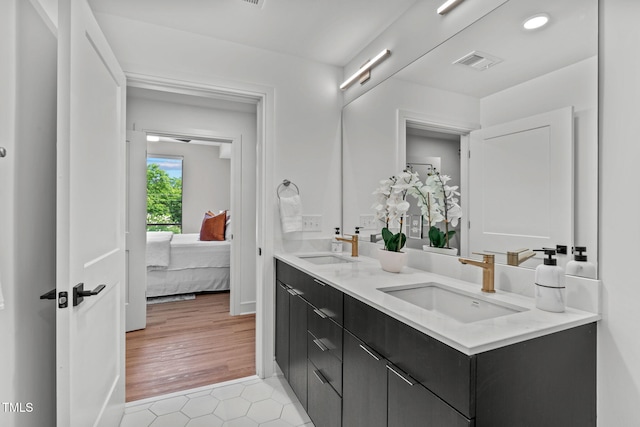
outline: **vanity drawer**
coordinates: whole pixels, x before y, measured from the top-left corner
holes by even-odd
[[[339,325],[343,325],[343,293],[318,279],[316,279],[310,276],[307,276],[307,293],[303,297],[310,303],[317,308],[319,312]]]
[[[329,317],[323,317],[324,313],[321,312],[313,306],[309,306],[307,318],[308,324],[308,330],[317,338],[321,341],[322,345],[326,347],[328,352],[332,354],[337,360],[342,360],[343,348],[343,331],[342,327],[331,321]]]
[[[348,295],[344,295],[344,328],[346,329],[376,351],[386,357],[386,338],[385,329],[388,316],[376,309]]]
[[[306,299],[306,294],[308,294],[313,281],[308,275],[284,262],[276,259],[276,276],[277,280],[292,289],[295,293],[302,296]]]
[[[318,369],[312,362],[308,362],[308,406],[307,411],[315,427],[340,427],[342,424],[342,399],[329,383],[322,370]]]
[[[316,336],[310,331],[308,331],[308,341],[307,345],[309,361],[319,370],[320,370],[327,381],[340,396],[342,393],[342,361],[335,357],[324,345],[322,340]]]

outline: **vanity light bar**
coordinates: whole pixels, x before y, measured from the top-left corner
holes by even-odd
[[[443,15],[447,13],[454,8],[460,3],[464,0],[448,0],[444,3],[439,7],[438,6],[437,12],[438,14]]]
[[[372,59],[366,62],[360,69],[340,85],[340,89],[344,90],[348,87],[357,79],[363,74],[370,70],[374,66],[391,54],[391,52],[389,49],[385,49],[377,55]]]

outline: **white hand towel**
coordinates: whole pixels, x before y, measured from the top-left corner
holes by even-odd
[[[281,220],[283,233],[287,233],[299,231],[302,231],[302,209],[300,195],[294,195],[289,197],[280,197],[280,204],[279,202]]]

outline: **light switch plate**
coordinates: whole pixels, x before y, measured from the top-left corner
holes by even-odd
[[[303,227],[302,231],[313,232],[320,232],[322,229],[322,215],[303,215],[302,218],[303,223]]]
[[[375,215],[371,214],[361,214],[360,217],[359,226],[363,228],[364,229],[376,229],[377,224],[376,223]]]

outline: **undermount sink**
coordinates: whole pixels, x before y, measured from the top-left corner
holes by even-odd
[[[490,302],[472,295],[467,295],[435,282],[413,285],[408,285],[377,289],[392,296],[417,306],[453,319],[462,323],[468,323],[517,313],[528,309],[502,303]]]
[[[310,255],[308,256],[297,256],[300,258],[310,262],[317,265],[335,264],[348,263],[355,262],[349,259],[334,255]]]

